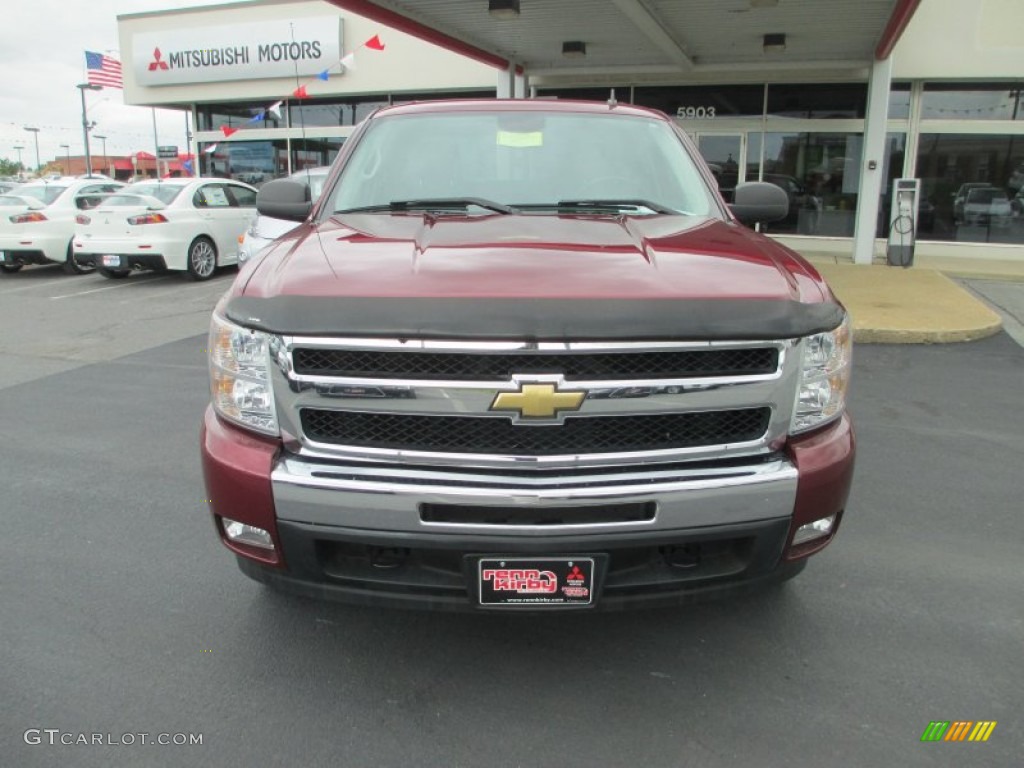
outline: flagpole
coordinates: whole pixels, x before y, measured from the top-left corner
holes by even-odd
[[[151,108],[153,126],[154,146],[155,152],[154,156],[155,168],[155,178],[160,179],[159,158],[159,143],[158,139],[156,115],[155,108]]]
[[[90,127],[88,122],[85,95],[85,90],[100,90],[102,87],[91,83],[82,83],[75,86],[80,90],[81,99],[82,121],[84,150],[85,154],[86,172],[88,177],[92,177],[92,169],[89,142],[89,133]]]
[[[192,159],[191,144],[192,134],[190,130],[189,110],[184,111],[185,123],[186,154],[193,163],[193,169],[190,175],[194,177],[198,176],[197,172],[198,158]]]

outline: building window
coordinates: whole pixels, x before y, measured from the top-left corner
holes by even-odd
[[[1024,120],[1024,82],[1010,83],[925,83],[922,99],[922,119],[963,120]]]
[[[765,144],[763,180],[783,188],[789,198],[790,212],[784,220],[769,224],[766,231],[775,234],[795,234],[834,237],[852,237],[854,232],[862,149],[862,133],[769,132],[763,135]],[[761,154],[761,133],[751,132],[748,136],[748,180],[757,179],[756,159]]]
[[[285,175],[287,171],[286,141],[282,140],[236,141],[219,143],[212,154],[200,153],[201,175],[233,179],[258,186],[266,181]]]
[[[484,99],[493,100],[495,96],[495,90],[482,91],[471,91],[436,92],[416,93],[391,93],[391,104],[401,104],[419,101],[434,101],[444,99]]]
[[[906,133],[887,133],[883,161],[883,179],[880,197],[876,237],[887,238],[892,224],[891,206],[893,182],[903,174],[907,140]],[[922,233],[932,231],[934,227],[934,210],[922,200],[918,211],[918,231]]]
[[[911,87],[909,83],[892,83],[889,96],[887,113],[888,119],[908,119],[910,114],[911,94]]]
[[[293,101],[289,103],[290,122],[291,128],[311,127],[354,126],[375,110],[389,103],[386,96],[376,96],[363,99],[340,100],[338,99]]]
[[[538,88],[537,98],[554,98],[566,100],[599,101],[605,102],[610,99],[612,91],[615,91],[617,101],[627,103],[630,97],[630,86],[622,86],[613,88],[603,87],[589,88],[585,87],[577,88]]]
[[[293,172],[315,167],[328,166],[332,164],[344,142],[343,138],[329,137],[331,138],[301,139],[295,139],[291,140],[292,160],[292,168]]]
[[[842,84],[768,84],[768,115],[773,116],[809,119],[849,119],[864,118],[867,98],[867,85],[862,83],[846,83]]]
[[[918,142],[917,175],[921,180],[923,198],[934,215],[934,224],[931,232],[919,227],[919,237],[931,240],[988,243],[1024,244],[1024,135],[948,134],[922,133]]]
[[[198,120],[197,130],[217,130],[224,126],[239,128],[247,123],[249,127],[264,128],[281,128],[286,127],[284,120],[275,118],[273,114],[265,112],[267,104],[243,103],[231,103],[227,104],[216,104],[200,105],[197,110]],[[262,113],[263,117],[260,121],[253,123],[252,119]]]

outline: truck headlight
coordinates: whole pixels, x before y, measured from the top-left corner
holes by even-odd
[[[848,314],[839,326],[832,331],[813,335],[804,340],[801,380],[790,431],[791,435],[804,432],[838,418],[844,411],[851,370],[852,338]]]
[[[279,432],[270,374],[271,356],[271,338],[268,334],[235,325],[216,313],[212,317],[209,341],[209,362],[212,404],[217,413],[229,420],[254,431],[277,436]]]

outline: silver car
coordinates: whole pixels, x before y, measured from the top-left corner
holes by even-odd
[[[247,231],[239,238],[238,261],[239,266],[245,263],[273,241],[299,225],[295,222],[259,215],[253,222]],[[316,201],[322,192],[331,167],[316,167],[296,172],[286,178],[306,184],[310,187],[312,202]]]

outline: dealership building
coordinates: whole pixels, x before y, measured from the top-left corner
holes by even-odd
[[[258,182],[306,167],[329,164],[359,121],[379,106],[424,99],[514,97],[607,99],[656,108],[673,116],[694,139],[727,198],[737,183],[763,179],[784,188],[790,199],[790,214],[766,230],[798,250],[851,255],[861,263],[885,253],[885,238],[901,226],[891,198],[894,179],[913,179],[918,255],[1024,260],[1024,4],[1018,0],[590,0],[394,0],[259,0],[201,8],[119,16],[126,103],[189,110],[202,173]]]

